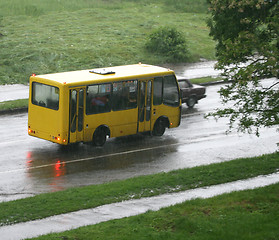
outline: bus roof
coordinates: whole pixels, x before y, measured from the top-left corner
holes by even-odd
[[[50,80],[57,83],[73,85],[71,84],[84,84],[94,80],[97,82],[103,80],[123,79],[132,78],[137,79],[147,77],[151,77],[158,74],[158,75],[173,74],[173,71],[169,69],[161,67],[139,63],[139,64],[119,66],[104,68],[92,69],[67,72],[55,73],[51,74],[39,75],[35,76],[35,78],[40,78]]]

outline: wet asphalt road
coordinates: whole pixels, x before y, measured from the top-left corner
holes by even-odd
[[[27,114],[9,115],[0,116],[0,167],[0,201],[6,201],[41,193],[61,190],[71,187],[95,184],[142,175],[212,163],[226,161],[237,158],[254,156],[277,151],[278,134],[275,128],[263,129],[259,138],[253,135],[233,133],[226,135],[227,121],[223,119],[217,122],[213,119],[207,120],[202,116],[220,105],[217,90],[221,87],[217,85],[207,87],[207,98],[202,100],[190,111],[184,104],[181,126],[174,129],[167,129],[165,135],[161,137],[155,137],[140,135],[109,139],[103,148],[99,148],[89,145],[81,144],[70,149],[65,149],[55,144],[28,136],[27,131]]]

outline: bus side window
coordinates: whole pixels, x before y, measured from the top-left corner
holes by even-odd
[[[153,96],[153,104],[156,105],[161,105],[163,101],[163,77],[155,77],[154,79]]]
[[[137,106],[137,80],[131,80],[133,81],[128,81],[128,83],[126,85],[127,90],[128,94],[128,102],[126,106],[127,109],[136,108]]]
[[[96,114],[101,113],[110,112],[111,108],[111,84],[101,84],[99,85],[95,85],[89,86],[87,87],[86,104],[86,114],[90,115],[91,114]]]
[[[137,80],[132,80],[128,81],[125,81],[116,83],[113,83],[113,104],[112,108],[114,112],[115,111],[130,109],[138,107],[137,106]]]

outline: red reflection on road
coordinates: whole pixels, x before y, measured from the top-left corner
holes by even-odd
[[[52,166],[52,170],[53,176],[52,180],[49,184],[51,187],[52,185],[52,192],[64,190],[64,184],[65,184],[63,176],[66,174],[66,164],[65,162],[60,160],[56,160],[55,164]]]
[[[47,160],[47,161],[42,158],[40,154],[35,154],[32,152],[27,152],[26,157],[26,162],[27,172],[26,172],[29,179],[33,179],[42,180],[38,182],[36,180],[35,183],[41,184],[45,185],[47,182],[47,185],[51,186],[51,191],[57,191],[64,190],[65,181],[64,177],[67,173],[66,168],[66,162],[59,159]]]
[[[32,152],[27,152],[26,159],[27,159],[26,163],[27,167],[28,168],[32,167]]]
[[[59,159],[55,164],[54,169],[55,167],[55,177],[59,177],[65,175],[66,171],[65,165],[67,164],[65,162],[61,162]]]

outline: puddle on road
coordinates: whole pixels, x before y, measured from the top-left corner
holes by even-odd
[[[147,198],[125,201],[118,203],[104,205],[96,208],[69,213],[51,217],[45,219],[22,223],[9,226],[0,227],[0,234],[3,240],[8,239],[21,239],[34,237],[54,232],[60,232],[88,225],[91,225],[107,221],[136,215],[144,213],[150,210],[156,211],[162,208],[181,203],[190,200],[198,198],[203,198],[201,199],[209,198],[226,193],[251,189],[262,187],[277,183],[279,182],[279,172],[273,174],[261,176],[245,180],[241,180],[233,182],[185,191],[176,193],[168,194]]]

